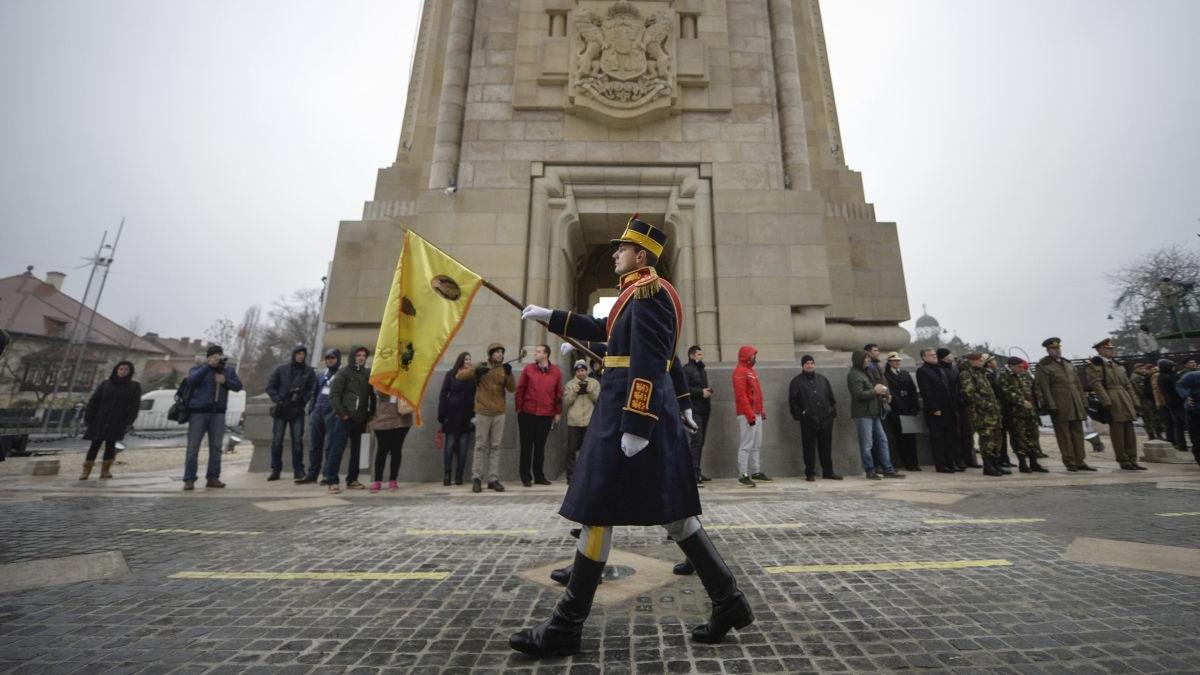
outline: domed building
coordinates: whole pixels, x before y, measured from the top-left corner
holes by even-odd
[[[922,305],[923,314],[915,321],[915,340],[919,342],[932,341],[936,341],[942,330],[938,320],[927,313],[925,305]]]

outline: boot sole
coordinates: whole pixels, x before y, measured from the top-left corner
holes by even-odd
[[[521,643],[517,643],[510,639],[509,644],[510,648],[521,653],[537,658],[542,658],[574,655],[578,653],[580,649],[580,644],[567,645],[544,651],[539,651],[535,645]]]
[[[697,635],[694,629],[691,634],[691,639],[707,645],[714,645],[725,639],[725,636],[732,631],[739,631],[754,622],[754,613],[746,613],[746,616],[739,616],[736,622],[735,620],[728,630],[718,635]]]

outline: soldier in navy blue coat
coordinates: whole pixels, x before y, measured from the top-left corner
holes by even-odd
[[[686,388],[681,386],[676,355],[682,322],[683,310],[675,289],[653,269],[668,237],[661,231],[633,216],[621,237],[613,240],[615,271],[620,279],[621,292],[607,319],[533,306],[526,307],[521,318],[548,322],[551,332],[581,340],[607,343],[601,392],[579,456],[574,475],[559,514],[582,525],[573,568],[563,596],[548,621],[510,636],[511,648],[536,657],[577,653],[583,628],[611,546],[613,525],[662,525],[692,563],[713,603],[709,622],[692,630],[694,641],[716,643],[732,628],[742,629],[753,621],[752,609],[697,518],[701,511],[684,425],[694,427]]]

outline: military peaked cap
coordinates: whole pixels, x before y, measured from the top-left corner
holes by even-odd
[[[635,244],[644,248],[655,256],[660,257],[668,239],[666,233],[639,219],[636,213],[629,220],[625,230],[619,238],[610,241],[614,246],[623,243]]]
[[[1107,338],[1103,340],[1094,344],[1092,349],[1099,349],[1105,347],[1112,347],[1114,346],[1111,338]]]
[[[1061,339],[1057,337],[1048,338],[1042,342],[1042,346],[1046,348],[1057,347],[1061,346]]]

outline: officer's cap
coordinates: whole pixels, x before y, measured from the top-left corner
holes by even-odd
[[[897,352],[893,351],[888,354],[886,358],[887,361],[897,360],[901,360],[901,355]]]
[[[625,230],[619,238],[610,241],[614,245],[625,243],[635,244],[644,248],[655,256],[660,257],[667,242],[667,236],[665,232],[639,219],[636,213],[629,220]]]
[[[1112,347],[1114,346],[1111,338],[1107,338],[1098,342],[1093,345],[1093,349],[1098,349],[1106,347]]]
[[[1058,348],[1061,344],[1061,339],[1057,337],[1048,338],[1042,342],[1042,346],[1046,348]]]

